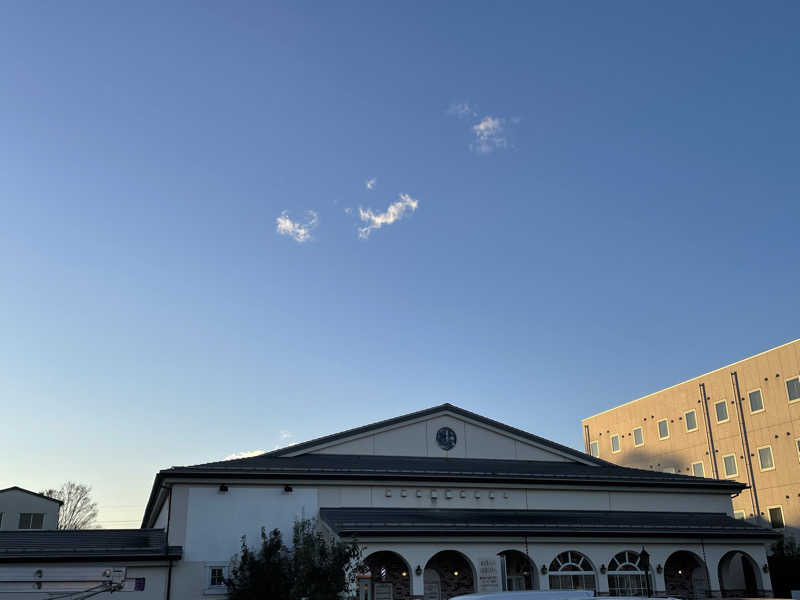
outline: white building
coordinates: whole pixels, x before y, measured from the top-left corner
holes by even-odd
[[[251,544],[258,544],[261,527],[281,529],[289,540],[294,519],[315,518],[334,535],[363,544],[371,575],[358,583],[361,600],[376,598],[443,600],[458,593],[499,589],[580,587],[617,595],[646,594],[648,586],[655,595],[696,596],[734,594],[753,596],[771,592],[766,552],[777,533],[732,518],[731,498],[745,487],[736,482],[638,470],[613,465],[507,425],[447,404],[303,443],[257,457],[166,469],[157,474],[141,526],[166,530],[168,547],[183,547],[181,560],[171,563],[166,599],[196,600],[225,591],[220,582],[244,535]],[[643,548],[649,553],[649,573],[643,572],[639,554]]]
[[[37,529],[52,530],[57,529],[60,508],[63,503],[58,500],[15,486],[0,490],[0,531]]]

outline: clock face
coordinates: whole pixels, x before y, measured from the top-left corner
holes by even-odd
[[[456,444],[457,438],[455,431],[448,427],[441,427],[436,434],[436,441],[439,447],[444,450],[447,451],[451,450]]]

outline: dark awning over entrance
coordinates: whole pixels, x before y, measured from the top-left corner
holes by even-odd
[[[393,535],[478,535],[489,536],[504,535],[549,536],[603,536],[611,537],[634,536],[726,538],[758,538],[765,539],[780,537],[778,533],[720,513],[684,513],[660,512],[517,510],[334,508],[321,508],[320,517],[334,532],[343,537],[362,537]]]

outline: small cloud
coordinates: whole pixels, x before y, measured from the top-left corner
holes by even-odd
[[[477,113],[474,107],[466,103],[452,103],[448,108],[446,112],[449,115],[455,116],[459,118],[473,117],[477,117]]]
[[[470,147],[479,153],[483,154],[491,152],[497,148],[505,148],[507,145],[507,140],[504,133],[505,129],[505,119],[490,116],[486,116],[478,123],[472,126],[472,130],[476,137],[476,141]]]
[[[365,181],[365,186],[367,190],[373,190],[375,187],[377,182],[377,178],[372,178]]]
[[[344,210],[345,213],[349,215],[352,214],[353,210],[351,207],[346,207]]]
[[[248,458],[258,456],[266,453],[266,450],[260,449],[258,450],[244,451],[231,454],[225,457],[223,460],[233,460],[237,459]]]
[[[281,430],[279,434],[279,437],[281,441],[289,439],[294,436],[293,435],[292,433],[287,430]]]
[[[292,221],[289,216],[287,211],[283,211],[280,216],[276,219],[277,225],[276,229],[278,234],[288,236],[300,243],[309,242],[312,238],[311,231],[316,228],[318,221],[318,216],[316,212],[310,210],[306,211],[307,217],[306,221],[303,223]]]
[[[370,209],[366,209],[359,208],[359,215],[361,220],[368,224],[358,229],[359,237],[363,239],[367,239],[373,230],[379,229],[386,225],[391,224],[404,217],[407,211],[415,212],[419,202],[406,194],[400,194],[400,199],[390,205],[385,212],[376,214]]]

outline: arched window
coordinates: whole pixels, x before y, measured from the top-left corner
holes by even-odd
[[[596,590],[595,574],[591,564],[585,556],[575,551],[568,551],[560,554],[551,562],[549,580],[550,589],[557,590]]]
[[[609,563],[608,572],[609,596],[649,596],[648,579],[649,575],[640,566],[640,557],[638,553],[631,551],[618,552]]]

